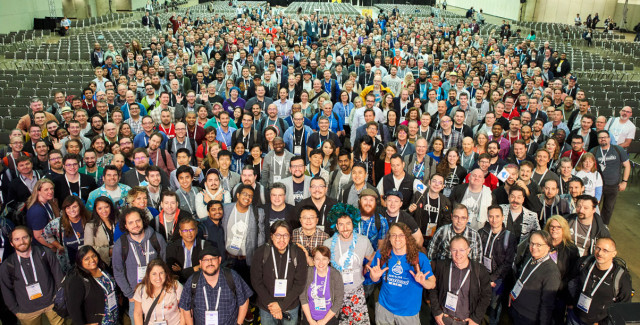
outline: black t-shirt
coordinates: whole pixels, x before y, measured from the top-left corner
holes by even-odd
[[[413,217],[403,210],[402,209],[397,217],[390,217],[387,211],[385,211],[384,215],[388,222],[388,223],[390,227],[393,223],[400,222],[401,222],[405,224],[410,228],[412,233],[414,233],[420,230],[420,229],[417,223]]]
[[[308,140],[307,141],[307,147],[314,149],[318,149],[321,148],[322,143],[327,140],[329,139],[333,141],[336,145],[337,147],[341,147],[342,145],[337,135],[333,132],[329,131],[328,135],[322,136],[321,136],[319,132],[316,132],[309,136]]]
[[[94,178],[84,174],[79,174],[80,176],[79,182],[72,183],[67,181],[64,174],[57,176],[54,180],[54,194],[58,201],[59,205],[61,205],[65,198],[70,195],[79,196],[84,202],[88,199],[89,193],[97,188]],[[82,187],[79,190],[79,184]]]
[[[286,218],[286,209],[284,209],[281,211],[275,211],[270,208],[271,210],[269,214],[269,224],[271,225],[275,222],[279,220],[285,220]]]
[[[293,193],[294,201],[296,204],[303,200],[304,198],[304,182],[300,183],[293,182]]]

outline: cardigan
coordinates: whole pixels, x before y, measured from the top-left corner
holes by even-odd
[[[329,264],[330,272],[330,287],[331,301],[332,305],[330,309],[332,311],[337,315],[338,315],[342,307],[344,300],[344,286],[342,277],[341,273],[330,265]],[[302,305],[309,304],[308,288],[315,280],[314,276],[315,268],[310,266],[307,270],[307,274],[306,281],[303,292],[300,295],[300,301]]]
[[[84,244],[92,246],[98,253],[103,262],[104,262],[108,265],[111,265],[111,257],[109,253],[110,249],[113,246],[110,242],[109,235],[105,232],[106,225],[105,227],[99,226],[99,227],[94,236],[95,223],[90,222],[85,225],[84,238]],[[115,231],[115,222],[112,225]],[[99,223],[102,225],[102,222]]]

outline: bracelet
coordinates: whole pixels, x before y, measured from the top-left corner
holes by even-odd
[[[627,180],[622,180],[623,183],[627,183],[629,181]]]

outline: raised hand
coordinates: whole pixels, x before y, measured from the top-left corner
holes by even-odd
[[[183,95],[179,94],[178,94],[174,97],[176,97],[176,103],[181,103],[183,101],[184,97]]]
[[[420,269],[418,264],[414,265],[418,271],[416,273],[412,270],[409,271],[412,276],[413,276],[415,281],[421,285],[424,286],[428,283],[427,280],[429,276],[430,272],[423,273]]]
[[[367,269],[370,271],[370,275],[372,279],[372,280],[376,281],[380,279],[384,273],[388,270],[388,266],[383,269],[380,268],[380,260],[378,257],[377,261],[377,265],[373,267],[369,265],[367,265]]]

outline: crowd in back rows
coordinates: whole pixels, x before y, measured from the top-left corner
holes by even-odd
[[[50,299],[63,274],[93,275],[104,291],[104,302],[68,303],[73,321],[115,323],[127,306],[125,299],[115,304],[116,290],[130,300],[129,316],[141,324],[159,290],[143,292],[140,282],[152,286],[152,264],[179,277],[181,284],[190,282],[201,266],[206,282],[215,279],[220,262],[230,267],[233,280],[222,301],[237,301],[212,314],[216,282],[208,282],[202,300],[194,286],[167,286],[186,313],[171,305],[173,323],[193,316],[197,325],[217,319],[222,325],[251,318],[244,301],[255,291],[263,325],[274,319],[297,319],[307,266],[326,256],[315,268],[321,275],[334,269],[342,277],[344,296],[322,303],[315,291],[302,301],[304,320],[367,323],[374,317],[382,322],[416,323],[423,289],[431,289],[431,309],[436,323],[479,323],[491,300],[489,319],[496,321],[512,287],[510,315],[518,323],[564,323],[565,316],[577,324],[603,321],[610,302],[630,299],[629,274],[615,256],[615,242],[606,238],[618,192],[625,190],[631,168],[625,149],[635,137],[631,107],[622,107],[618,118],[594,117],[587,94],[580,89],[565,53],[558,54],[547,42],[539,49],[529,40],[509,44],[509,39],[480,38],[476,22],[449,26],[444,19],[405,17],[352,18],[282,17],[261,9],[239,15],[236,20],[171,17],[168,31],[151,39],[147,49],[135,39],[122,50],[95,48],[91,55],[96,77],[76,98],[57,93],[50,108],[36,98],[11,135],[0,178],[4,211],[2,266],[10,270],[0,275],[6,306],[25,323],[44,315],[50,316]],[[25,225],[45,262],[29,260],[29,238],[10,236],[11,224]],[[470,267],[482,283],[491,275],[491,286],[470,288],[463,273]],[[622,286],[594,296],[604,277],[615,277],[604,284],[613,288],[618,274],[625,274]],[[584,263],[593,263],[593,253],[598,268],[616,265],[616,272],[584,272]],[[516,299],[527,284],[542,288],[545,294]],[[580,293],[595,279],[589,303],[598,305],[598,311],[589,308]],[[455,292],[439,278],[455,267],[448,276],[461,283]],[[582,291],[569,290],[569,281],[576,278],[584,284]],[[109,268],[96,272],[98,256]],[[527,280],[544,262],[538,280]],[[314,289],[323,283],[308,276],[307,281]],[[511,266],[530,275],[519,280]],[[379,286],[387,262],[391,271]],[[392,250],[400,268],[388,261]],[[379,249],[383,264],[372,256]],[[584,309],[582,314],[569,307],[575,305]],[[410,296],[412,304],[397,304]],[[556,271],[558,278],[541,276]],[[462,247],[453,248],[454,236]],[[167,262],[151,262],[157,256]],[[297,272],[287,273],[290,264]]]

